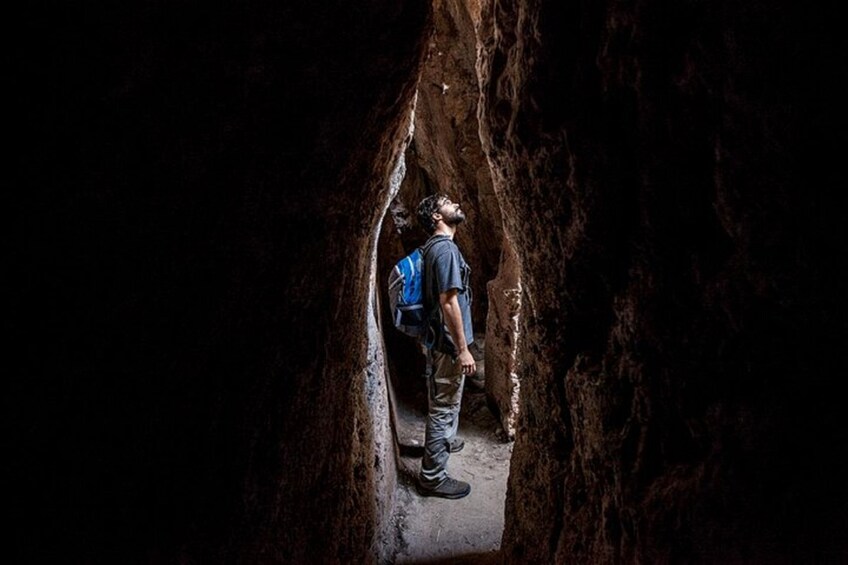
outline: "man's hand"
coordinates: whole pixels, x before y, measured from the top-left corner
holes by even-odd
[[[462,374],[467,375],[473,375],[476,371],[476,363],[470,351],[467,348],[459,353],[457,360],[461,365],[461,370]]]

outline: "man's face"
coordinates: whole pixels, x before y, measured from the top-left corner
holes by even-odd
[[[443,198],[439,203],[439,208],[437,212],[442,215],[443,221],[448,225],[455,226],[465,221],[466,217],[459,203],[455,203],[447,198]]]

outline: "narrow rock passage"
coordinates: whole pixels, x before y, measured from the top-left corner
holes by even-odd
[[[450,475],[471,484],[471,493],[463,499],[453,500],[420,496],[415,489],[414,480],[421,461],[420,449],[402,446],[399,503],[397,518],[399,542],[395,563],[496,563],[504,524],[504,503],[512,447],[487,404],[485,392],[468,378],[463,397],[458,435],[465,440],[464,448],[450,457],[448,471]],[[419,437],[418,443],[423,444],[426,400],[424,382],[422,378],[420,392],[413,399],[397,400],[397,418],[408,426],[407,434]]]

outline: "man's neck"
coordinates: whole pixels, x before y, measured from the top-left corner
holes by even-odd
[[[441,222],[436,228],[433,235],[443,235],[448,237],[452,240],[456,231],[456,226],[450,226],[442,222]]]

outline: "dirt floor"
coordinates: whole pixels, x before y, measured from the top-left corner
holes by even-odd
[[[407,394],[395,399],[399,440],[401,444],[399,510],[397,515],[398,531],[398,550],[393,563],[416,564],[457,563],[462,564],[492,564],[498,562],[498,554],[504,523],[504,505],[512,446],[488,406],[481,383],[467,379],[461,409],[458,436],[465,440],[465,448],[449,457],[448,470],[450,476],[471,483],[471,493],[462,499],[454,500],[420,496],[416,491],[414,481],[421,462],[426,404],[424,379],[421,378],[420,394]]]

